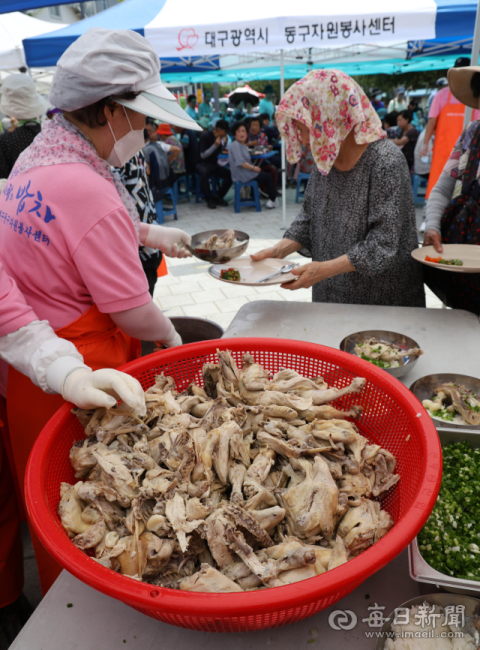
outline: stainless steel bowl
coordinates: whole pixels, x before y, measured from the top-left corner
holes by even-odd
[[[367,339],[374,337],[378,340],[391,344],[395,344],[406,351],[412,348],[420,348],[419,344],[408,336],[399,333],[380,330],[369,330],[351,334],[344,338],[340,344],[339,349],[354,355],[355,355],[354,349],[356,345],[363,343]],[[400,366],[396,368],[384,369],[384,371],[397,378],[402,377],[410,371],[418,361],[418,357],[404,357],[404,359],[399,361]]]
[[[411,391],[417,398],[421,402],[426,399],[431,399],[434,395],[434,389],[444,383],[452,383],[462,385],[468,389],[473,391],[480,396],[480,379],[468,376],[452,373],[438,373],[423,377],[414,382],[410,387]],[[433,421],[437,429],[446,429],[461,430],[463,429],[480,431],[480,425],[459,424],[444,422],[434,419]]]
[[[464,627],[458,629],[459,632],[471,634],[478,644],[479,635],[475,625],[480,615],[480,600],[469,596],[447,593],[437,593],[417,597],[403,603],[396,608],[409,609],[412,607],[422,605],[425,601],[430,605],[436,605],[444,608],[448,606],[464,606]],[[379,633],[379,637],[375,646],[376,650],[384,650],[387,638],[387,634],[391,632],[391,628],[394,618],[395,610],[386,618],[390,618],[384,624]],[[418,632],[424,632],[423,628],[419,625]],[[421,639],[418,644],[421,646]]]
[[[243,254],[247,250],[249,243],[249,235],[244,232],[235,230],[235,238],[234,247],[223,249],[206,249],[203,245],[211,236],[215,235],[222,236],[228,229],[221,230],[215,230],[205,231],[197,234],[192,237],[191,245],[186,247],[194,256],[203,261],[209,262],[213,264],[222,264],[227,263]]]

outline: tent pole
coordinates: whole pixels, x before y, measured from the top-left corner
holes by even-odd
[[[472,46],[471,57],[471,66],[478,66],[480,49],[480,0],[479,0],[477,9],[474,34]],[[465,112],[463,128],[465,128],[470,122],[472,118],[472,108],[467,106],[465,109]]]
[[[286,228],[286,158],[285,141],[282,137],[281,144],[281,150],[282,172],[282,229],[285,230]],[[281,70],[280,89],[280,99],[283,99],[284,94],[285,90],[284,75],[284,50],[282,49],[280,53]]]

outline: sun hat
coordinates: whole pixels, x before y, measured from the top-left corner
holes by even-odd
[[[448,86],[448,81],[446,77],[442,77],[438,79],[437,78],[436,85],[438,87],[444,87]]]
[[[0,103],[0,111],[9,117],[13,117],[19,120],[24,120],[37,118],[43,114],[47,110],[49,106],[48,102],[39,95],[35,87],[35,83],[29,75],[20,73],[8,76],[4,81],[2,87],[2,93]]]
[[[161,82],[159,57],[151,45],[143,36],[131,30],[110,30],[102,28],[91,28],[70,45],[58,61],[49,96],[51,104],[64,111],[73,111],[87,106],[108,97],[133,110],[161,121],[194,130],[202,130],[179,105],[174,97]],[[129,100],[118,98],[131,92],[140,94],[133,99]]]
[[[270,94],[274,93],[274,90],[272,85],[270,84],[266,84],[263,91],[264,94]]]
[[[448,70],[447,74],[448,80],[448,84],[452,93],[459,101],[467,106],[477,109],[479,108],[479,97],[474,97],[473,91],[471,87],[471,82],[472,78],[475,73],[480,73],[480,66],[467,66],[469,67],[452,68]]]
[[[404,86],[400,86],[399,88],[398,86],[397,94],[405,94],[405,88]]]
[[[156,133],[159,135],[173,135],[173,133],[169,124],[163,123],[158,126]]]

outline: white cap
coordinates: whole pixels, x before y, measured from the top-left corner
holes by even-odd
[[[44,114],[48,107],[48,102],[37,93],[33,79],[28,74],[12,74],[5,79],[2,85],[2,93],[0,103],[0,110],[9,117],[13,117],[19,120],[24,120],[36,118]]]
[[[100,100],[109,97],[121,104],[150,117],[179,126],[195,130],[202,130],[178,104],[175,98],[161,82],[159,57],[148,41],[138,33],[130,30],[110,30],[102,28],[91,28],[76,40],[64,53],[58,61],[49,96],[51,104],[64,111],[73,111],[95,103]],[[131,92],[140,94],[132,100],[121,99],[117,97]]]

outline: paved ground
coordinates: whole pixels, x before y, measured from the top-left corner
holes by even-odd
[[[168,259],[169,275],[158,280],[155,290],[154,298],[158,305],[170,316],[197,316],[211,319],[226,329],[238,311],[245,303],[257,300],[311,301],[311,290],[302,289],[295,292],[269,287],[262,288],[238,287],[219,282],[207,274],[208,265],[194,258],[184,260]],[[191,235],[206,230],[231,227],[245,231],[251,236],[248,253],[258,251],[273,244],[283,236],[281,208],[272,210],[263,209],[259,214],[252,208],[244,209],[238,216],[234,213],[233,206],[209,210],[204,202],[197,204],[182,202],[178,209],[179,221],[166,221],[165,226],[180,227]],[[24,547],[25,594],[35,608],[40,601],[41,597],[35,560],[27,526],[23,523],[22,532]],[[300,205],[295,204],[295,190],[287,190],[287,227],[299,212]],[[442,308],[441,302],[427,290],[427,306],[431,308]],[[7,650],[6,641],[0,631],[0,650]],[[421,224],[422,210],[417,208],[417,226]],[[232,195],[227,195],[227,199],[233,200]],[[296,255],[300,260],[306,259]]]
[[[226,329],[238,311],[245,303],[257,300],[278,300],[311,301],[311,290],[304,289],[293,292],[270,286],[265,288],[239,287],[219,282],[210,276],[207,271],[209,266],[195,258],[185,260],[167,259],[169,275],[158,280],[155,290],[154,298],[158,305],[170,316],[197,316],[211,319]],[[273,244],[283,236],[282,221],[282,208],[271,210],[264,208],[260,214],[252,208],[245,209],[238,215],[234,213],[233,206],[209,210],[204,202],[197,204],[182,202],[178,209],[179,221],[166,221],[165,226],[180,227],[191,235],[206,230],[225,228],[235,228],[247,232],[251,238],[248,253],[256,252]],[[286,224],[290,225],[300,209],[300,205],[294,203],[295,191],[291,188],[287,193]],[[427,307],[440,308],[443,304],[427,289]],[[422,218],[422,211],[419,207],[417,211],[418,227]],[[292,256],[302,260],[306,259],[298,255]]]

